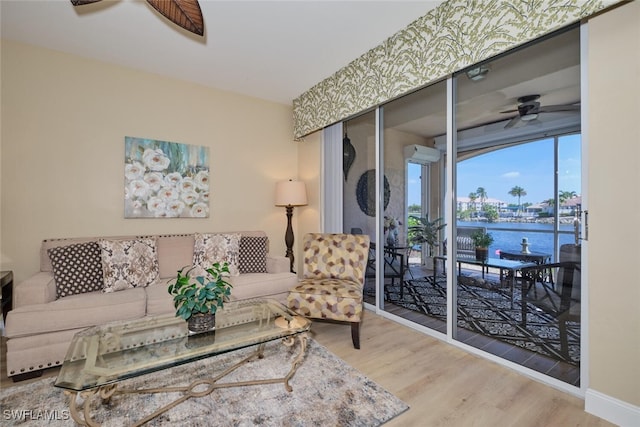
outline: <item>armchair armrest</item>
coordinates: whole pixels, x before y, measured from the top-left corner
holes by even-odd
[[[19,283],[14,287],[13,294],[13,308],[16,308],[27,305],[47,303],[56,300],[56,291],[54,278],[52,272],[40,272]]]
[[[290,258],[283,256],[272,256],[267,254],[266,260],[267,268],[267,273],[275,274],[276,273],[285,273],[290,272]]]

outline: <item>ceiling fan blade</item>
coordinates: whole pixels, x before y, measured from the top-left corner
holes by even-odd
[[[542,106],[539,110],[539,112],[552,112],[573,111],[580,111],[580,105],[551,105],[547,106]]]
[[[102,0],[70,0],[73,6],[79,6],[87,4],[89,4],[101,1]]]
[[[148,3],[161,14],[171,21],[183,28],[200,36],[204,36],[204,22],[201,10],[199,5],[198,0],[147,0]]]
[[[500,113],[512,113],[520,111],[516,108],[516,109],[507,110],[503,111],[500,111]]]
[[[512,127],[516,124],[521,120],[520,116],[516,116],[513,118],[506,124],[504,128],[507,129]]]

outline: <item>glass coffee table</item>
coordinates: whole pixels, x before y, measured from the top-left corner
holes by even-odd
[[[94,397],[99,397],[105,401],[114,395],[138,393],[183,392],[182,397],[138,421],[136,425],[143,424],[191,397],[203,397],[218,388],[283,383],[287,391],[292,391],[289,381],[304,358],[310,321],[295,314],[276,300],[245,300],[226,303],[223,309],[216,314],[216,326],[213,331],[193,335],[187,329],[187,322],[172,315],[142,318],[137,320],[114,322],[81,331],[74,336],[54,386],[64,389],[69,396],[70,411],[74,420],[81,425],[95,425],[89,412],[90,402]],[[256,351],[223,372],[209,379],[197,381],[189,385],[160,389],[146,389],[134,390],[117,387],[123,380],[251,346],[256,346]],[[250,361],[264,356],[264,346],[267,342],[282,339],[285,346],[293,346],[297,340],[300,345],[299,353],[292,363],[291,368],[286,377],[229,383],[217,383],[225,376]],[[203,385],[208,386],[205,391],[201,391]]]

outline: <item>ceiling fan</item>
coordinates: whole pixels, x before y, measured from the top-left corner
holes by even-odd
[[[148,3],[161,14],[174,23],[187,30],[200,36],[204,36],[204,23],[202,14],[198,0],[147,0]],[[71,0],[72,6],[79,6],[94,3],[102,0]]]
[[[509,113],[518,112],[519,114],[511,119],[505,126],[505,129],[513,127],[520,121],[527,122],[531,122],[537,119],[540,113],[574,111],[580,111],[580,105],[570,104],[541,106],[537,100],[541,97],[537,95],[527,95],[517,98],[518,104],[517,109],[503,111],[500,113]]]

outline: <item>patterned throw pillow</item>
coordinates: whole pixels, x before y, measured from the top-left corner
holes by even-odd
[[[84,293],[101,290],[103,287],[103,272],[102,268],[100,248],[96,242],[87,242],[89,243],[74,244],[66,246],[51,248],[47,251],[52,264],[54,277],[56,288],[56,299],[71,295]]]
[[[202,234],[196,233],[195,238],[193,264],[200,269],[210,268],[212,264],[219,262],[228,262],[231,276],[239,276],[239,269],[240,234]],[[201,270],[197,275],[204,275]]]
[[[145,287],[154,282],[159,277],[159,269],[156,244],[156,240],[152,238],[139,238],[141,239],[121,240],[100,239],[98,243],[101,249],[102,265],[104,276],[104,292],[113,292],[136,287]]]
[[[266,257],[268,240],[266,236],[253,237],[249,236],[242,236],[240,241],[239,262],[239,269],[240,273],[266,273]]]

